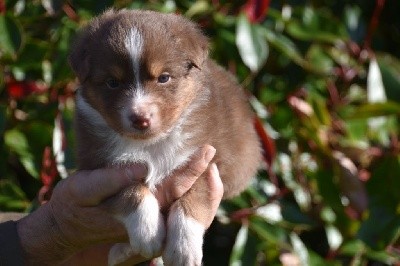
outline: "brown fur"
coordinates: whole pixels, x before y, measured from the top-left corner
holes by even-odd
[[[185,146],[196,148],[206,144],[214,146],[217,152],[213,160],[217,165],[224,185],[224,198],[232,197],[244,190],[250,178],[254,176],[260,163],[261,155],[259,142],[253,126],[253,114],[250,110],[245,94],[232,76],[207,57],[208,53],[207,39],[193,23],[179,16],[145,11],[109,11],[90,23],[79,37],[71,53],[70,62],[82,85],[82,95],[90,105],[100,113],[110,127],[121,135],[129,138],[146,140],[167,132],[177,123],[187,109],[196,104],[199,106],[182,123],[183,132],[189,132],[194,135],[186,141]],[[156,105],[158,111],[154,114],[154,126],[144,133],[126,132],[122,127],[118,110],[129,105],[128,100],[133,96],[135,80],[134,70],[124,44],[127,29],[133,26],[139,29],[144,39],[140,75],[144,90],[154,98],[149,105]],[[81,114],[77,113],[76,123],[78,148],[78,164],[80,169],[93,169],[107,166],[109,164],[104,153],[104,144],[87,127],[87,122]],[[200,177],[191,190],[178,203],[175,207],[181,206],[187,214],[204,225],[209,208],[208,193],[205,181]],[[139,197],[148,192],[141,185],[123,193],[122,199]],[[105,83],[110,74],[124,83],[124,89],[112,90],[106,87]],[[169,72],[173,78],[168,84],[156,84],[157,77],[164,72]],[[133,207],[137,204],[135,199]]]

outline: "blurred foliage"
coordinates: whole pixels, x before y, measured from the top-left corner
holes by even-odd
[[[399,133],[400,101],[400,1],[383,1],[339,0],[303,1],[297,0],[279,1],[251,0],[242,2],[189,0],[143,1],[110,0],[90,1],[32,0],[1,0],[0,8],[0,211],[28,211],[50,196],[52,186],[74,168],[72,121],[74,91],[77,85],[66,61],[69,46],[79,27],[108,7],[142,8],[180,13],[199,23],[210,38],[211,56],[235,75],[251,95],[250,100],[260,118],[257,129],[265,128],[267,135],[261,133],[268,167],[258,175],[250,188],[239,197],[223,203],[212,227],[206,237],[204,265],[400,265],[400,152]]]

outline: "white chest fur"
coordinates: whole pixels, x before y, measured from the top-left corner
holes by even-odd
[[[109,127],[101,115],[86,102],[79,92],[77,94],[77,110],[85,119],[89,123],[87,129],[91,131],[94,135],[102,140],[103,146],[99,148],[108,165],[116,165],[118,166],[136,162],[141,162],[146,164],[148,168],[148,175],[145,181],[147,186],[152,190],[158,184],[175,169],[184,164],[195,151],[193,148],[187,148],[184,143],[191,135],[183,133],[180,126],[177,126],[173,129],[163,138],[155,141],[139,140],[130,139],[122,136]]]

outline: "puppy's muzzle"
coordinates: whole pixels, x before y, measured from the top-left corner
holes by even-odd
[[[147,130],[151,125],[151,114],[143,113],[132,113],[129,117],[129,119],[131,123],[131,125],[134,129],[142,131]]]

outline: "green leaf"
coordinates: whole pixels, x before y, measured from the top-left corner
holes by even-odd
[[[301,211],[299,207],[295,204],[290,202],[282,201],[281,206],[282,204],[282,215],[285,221],[296,224],[304,225],[309,227],[311,226],[315,226],[316,222],[312,219],[305,213]]]
[[[384,250],[396,237],[400,230],[400,215],[396,215],[396,210],[385,206],[377,206],[371,208],[370,214],[367,220],[362,223],[360,229],[358,233],[358,237],[365,242],[369,246],[374,249]]]
[[[318,44],[313,44],[307,52],[306,57],[310,64],[318,67],[325,72],[331,72],[334,66],[334,63],[332,59],[329,55],[323,48],[322,46]]]
[[[18,60],[15,64],[25,70],[30,69],[39,70],[41,67],[40,63],[42,62],[45,56],[45,55],[49,50],[49,45],[47,42],[43,41],[28,39],[27,39],[24,46],[19,55]]]
[[[0,180],[0,211],[22,211],[26,209],[29,205],[29,202],[25,194],[16,184],[9,180]]]
[[[0,104],[0,136],[2,136],[6,126],[6,118],[7,120],[6,114],[7,110],[7,106],[3,105],[5,104]]]
[[[395,102],[388,101],[383,103],[376,103],[364,104],[358,107],[354,108],[346,108],[339,112],[344,120],[348,119],[364,119],[374,117],[393,115],[400,116],[400,104]]]
[[[369,196],[369,206],[370,212],[368,217],[362,224],[358,233],[359,238],[371,247],[375,249],[384,249],[396,238],[400,228],[400,215],[397,210],[400,205],[400,195],[397,190],[400,186],[400,180],[398,176],[400,172],[400,157],[396,156],[391,156],[380,161],[374,168],[370,179],[367,184],[367,188]]]
[[[310,7],[305,7],[302,11],[301,20],[292,19],[288,23],[286,27],[287,32],[295,38],[305,41],[321,41],[325,42],[334,43],[340,39],[347,38],[346,30],[343,24],[327,12],[323,12]]]
[[[230,258],[230,262],[229,265],[233,265],[240,266],[240,265],[247,266],[256,265],[257,256],[259,248],[258,245],[260,241],[254,234],[253,232],[248,230],[248,225],[243,224],[238,233],[234,244]]]
[[[12,129],[5,132],[4,139],[5,139],[5,143],[9,148],[11,150],[18,154],[21,163],[29,174],[36,178],[39,178],[39,173],[34,161],[35,157],[31,152],[29,148],[28,141],[26,137],[23,133],[16,129]]]
[[[4,56],[1,54],[15,58],[22,46],[22,38],[23,33],[21,28],[15,19],[11,16],[7,14],[8,15],[1,15],[0,18],[0,56]]]
[[[386,251],[378,251],[372,250],[366,246],[363,242],[357,239],[355,239],[347,242],[342,245],[339,251],[340,253],[341,254],[349,256],[360,256],[361,254],[365,256],[374,260],[379,261],[388,265],[392,265],[399,261],[399,256],[397,256],[390,254]]]
[[[265,37],[269,43],[279,51],[295,62],[300,65],[304,65],[304,60],[298,49],[295,44],[295,43],[285,36],[281,34],[279,34],[267,28],[265,28],[263,32]]]
[[[245,247],[248,237],[248,226],[246,225],[242,225],[236,237],[235,243],[233,247],[230,259],[230,265],[239,266],[239,265],[243,265],[241,259],[242,256],[244,252]]]
[[[381,54],[383,53],[377,55],[377,59],[379,67],[381,71],[383,86],[384,84],[386,94],[389,100],[400,102],[400,61],[395,57],[388,54]]]
[[[291,234],[290,232],[290,238],[294,252],[295,252],[300,260],[302,266],[303,265],[310,265],[309,261],[310,259],[308,251],[305,245],[298,235],[296,233],[292,232]]]
[[[5,137],[4,135],[5,143],[11,150],[12,150],[18,153],[18,154],[22,154],[29,153],[28,150],[28,142],[24,134],[20,131],[16,129],[12,129],[5,132]]]
[[[343,210],[343,206],[340,199],[340,193],[339,189],[337,185],[334,181],[334,176],[333,171],[324,170],[320,169],[322,170],[318,170],[315,174],[315,178],[317,182],[318,189],[322,197],[323,201],[336,211],[341,211]]]
[[[367,189],[370,196],[370,206],[379,205],[386,206],[391,208],[396,209],[400,201],[400,194],[398,190],[400,186],[400,180],[399,176],[400,170],[400,156],[389,156],[384,158],[378,162],[374,166],[371,177],[367,184]]]
[[[246,66],[249,67],[252,72],[256,72],[263,66],[267,59],[268,55],[268,47],[267,43],[264,39],[261,27],[256,24],[251,24],[245,15],[241,14],[238,18],[237,22],[236,31],[236,43],[241,57]]]
[[[192,4],[185,14],[185,16],[191,18],[197,15],[201,15],[209,11],[210,7],[209,1],[199,0]]]
[[[251,229],[259,238],[264,239],[273,243],[277,244],[281,246],[286,246],[287,248],[287,244],[285,244],[285,239],[286,241],[287,234],[284,229],[276,225],[272,225],[267,222],[261,218],[255,216],[250,219],[249,224],[249,229]]]
[[[305,41],[321,41],[326,42],[333,43],[339,40],[341,36],[339,36],[332,34],[319,30],[312,30],[308,28],[296,21],[292,21],[288,24],[286,29],[289,34],[295,38]]]

